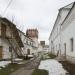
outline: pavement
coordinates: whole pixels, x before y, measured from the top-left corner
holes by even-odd
[[[40,58],[38,57],[39,58],[35,58],[27,62],[24,66],[24,67],[21,68],[9,75],[31,75],[32,73],[35,69],[36,68],[37,68],[40,62]]]

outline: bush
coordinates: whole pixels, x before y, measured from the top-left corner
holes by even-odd
[[[45,70],[35,69],[32,74],[33,75],[48,75],[48,71]]]
[[[52,60],[53,59],[57,56],[51,53],[49,54],[48,54]]]

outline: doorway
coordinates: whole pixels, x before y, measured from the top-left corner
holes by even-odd
[[[4,47],[0,46],[0,59],[2,59],[2,56],[3,48]]]
[[[65,55],[65,59],[66,57],[66,43],[64,43],[64,48],[65,52],[64,50],[65,54],[64,52]]]
[[[29,56],[30,52],[30,49],[27,49],[27,53]]]

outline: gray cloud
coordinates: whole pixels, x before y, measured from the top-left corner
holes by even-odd
[[[37,28],[39,31],[39,40],[46,40],[48,44],[48,39],[53,26],[58,12],[58,9],[74,1],[75,1],[75,0],[13,0],[10,6],[7,10],[7,11],[4,16],[11,20],[12,20],[12,16],[14,19],[14,23],[17,24],[18,27],[22,26],[21,29],[23,29],[24,33],[25,32],[27,28]],[[3,15],[3,13],[10,0],[0,0],[0,14]]]

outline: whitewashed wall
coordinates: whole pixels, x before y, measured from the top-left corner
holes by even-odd
[[[75,5],[74,6],[68,16],[64,22],[63,21],[66,16],[68,12],[69,11],[63,11],[65,10],[60,11],[60,17],[61,15],[60,23],[59,24],[61,28],[60,32],[61,33],[57,35],[59,36],[54,39],[56,40],[53,40],[54,35],[53,37],[54,33],[52,32],[52,34],[49,39],[50,45],[50,50],[51,48],[51,40],[52,40],[54,45],[58,44],[56,45],[58,45],[60,42],[61,46],[61,55],[65,55],[65,50],[64,43],[66,43],[66,59],[71,62],[74,63],[75,63]],[[73,49],[74,49],[72,52],[71,49],[70,39],[73,38],[74,42],[73,40],[74,44]],[[55,50],[55,55],[59,47],[57,46],[57,49],[53,49]],[[53,31],[55,31],[55,30],[56,29],[58,25],[57,24],[55,28]],[[61,26],[62,21],[63,23]],[[70,7],[69,6],[69,8],[70,8]],[[56,32],[56,34],[57,34],[57,33]]]
[[[71,62],[75,63],[75,5],[74,7],[71,12],[71,13],[67,19],[64,23],[62,27],[62,32],[63,40],[63,44],[64,44],[65,41],[66,43],[66,50],[67,60],[71,61]],[[72,53],[71,48],[70,39],[73,38],[74,39],[73,43],[74,41],[74,48],[72,49],[74,49]],[[62,44],[63,51],[64,49],[64,48]]]

